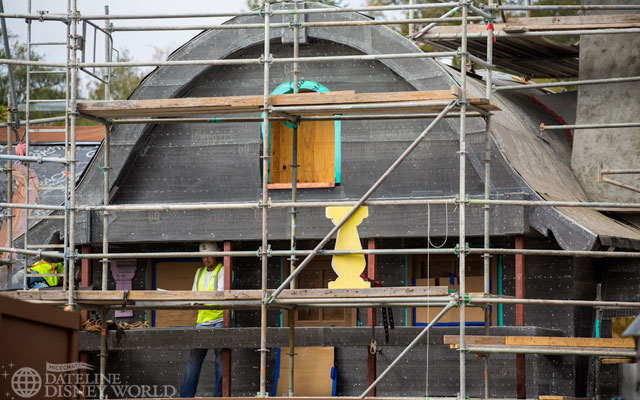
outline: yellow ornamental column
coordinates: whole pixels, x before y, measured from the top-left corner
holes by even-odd
[[[363,272],[366,266],[364,254],[349,254],[347,255],[334,255],[332,259],[332,267],[338,276],[336,280],[329,282],[328,287],[331,289],[354,288],[370,288],[370,283],[363,280],[360,276]],[[339,230],[337,236],[335,250],[361,250],[362,248],[357,228],[364,219],[368,217],[368,207],[360,207]],[[352,207],[326,207],[326,217],[332,220],[334,225],[340,222],[348,213]]]

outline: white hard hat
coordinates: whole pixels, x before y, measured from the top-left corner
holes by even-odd
[[[199,245],[199,251],[202,252],[216,252],[220,251],[220,249],[217,243],[213,242],[204,242]]]

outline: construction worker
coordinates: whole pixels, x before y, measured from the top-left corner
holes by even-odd
[[[39,274],[43,275],[52,274],[62,274],[64,271],[64,266],[62,262],[54,263],[50,263],[44,260],[40,260],[27,269],[27,274]],[[62,278],[55,276],[45,276],[41,277],[28,277],[27,283],[29,288],[34,288],[53,287],[57,286],[62,282]]]
[[[204,266],[198,269],[195,275],[192,291],[207,291],[224,290],[224,270],[221,258],[211,257],[202,257]],[[208,349],[192,349],[189,358],[186,369],[185,377],[180,390],[180,397],[194,397],[196,392],[200,373],[202,365],[208,351]],[[213,328],[221,328],[223,323],[223,310],[199,310],[196,327]],[[222,362],[221,364],[222,353],[221,349],[214,349],[215,359],[215,383],[213,397],[222,397]],[[220,251],[219,247],[216,243],[210,242],[205,242],[200,244],[199,248],[200,252],[215,252]]]

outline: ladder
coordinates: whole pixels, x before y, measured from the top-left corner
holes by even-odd
[[[31,133],[64,133],[64,158],[68,160],[69,150],[69,83],[70,68],[54,69],[49,67],[33,68],[27,65],[25,109],[26,116],[24,142],[26,147],[25,156],[31,155]],[[46,187],[42,186],[30,187],[31,172],[30,165],[26,162],[25,193],[25,204],[29,204],[31,195],[37,196],[39,191],[63,191],[66,206],[63,215],[52,215],[52,212],[46,211],[31,216],[29,212],[25,212],[25,230],[23,236],[24,250],[63,250],[65,254],[64,263],[64,272],[60,274],[50,274],[50,276],[57,276],[63,278],[63,289],[66,290],[69,282],[73,282],[72,278],[67,280],[68,259],[69,185],[75,184],[75,180],[69,176],[69,162],[64,162],[64,183],[60,186]],[[29,244],[29,227],[44,219],[63,219],[64,223],[63,243],[59,244],[42,243],[38,244]],[[64,98],[52,99],[32,99],[32,92],[33,77],[40,75],[64,75]],[[61,22],[43,20],[39,21],[27,20],[27,59],[31,60],[33,48],[48,47],[58,47],[66,49],[66,59],[69,60],[71,43],[69,23],[66,23],[66,41],[38,41],[33,39],[32,24],[37,23],[57,24]],[[31,110],[46,111],[64,111],[64,126],[52,126],[37,128],[31,126]],[[27,269],[31,263],[31,256],[25,254],[23,258],[23,268],[24,272],[23,289],[28,289],[27,283],[29,277],[39,277],[39,274],[29,274]],[[32,0],[28,0],[28,14],[32,14]],[[37,11],[42,14],[46,11]],[[66,12],[70,12],[69,6]]]

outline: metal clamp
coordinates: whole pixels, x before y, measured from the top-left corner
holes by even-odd
[[[122,307],[121,311],[126,311],[127,299],[127,298],[129,291],[128,289],[125,289],[123,293]]]
[[[267,55],[269,56],[265,58],[264,54],[262,54],[259,59],[259,63],[262,64],[266,64],[264,63],[271,64],[273,63],[273,55],[271,54]]]
[[[48,14],[48,11],[46,10],[38,10],[35,12],[40,15],[39,22],[44,22],[44,18],[45,14]]]

